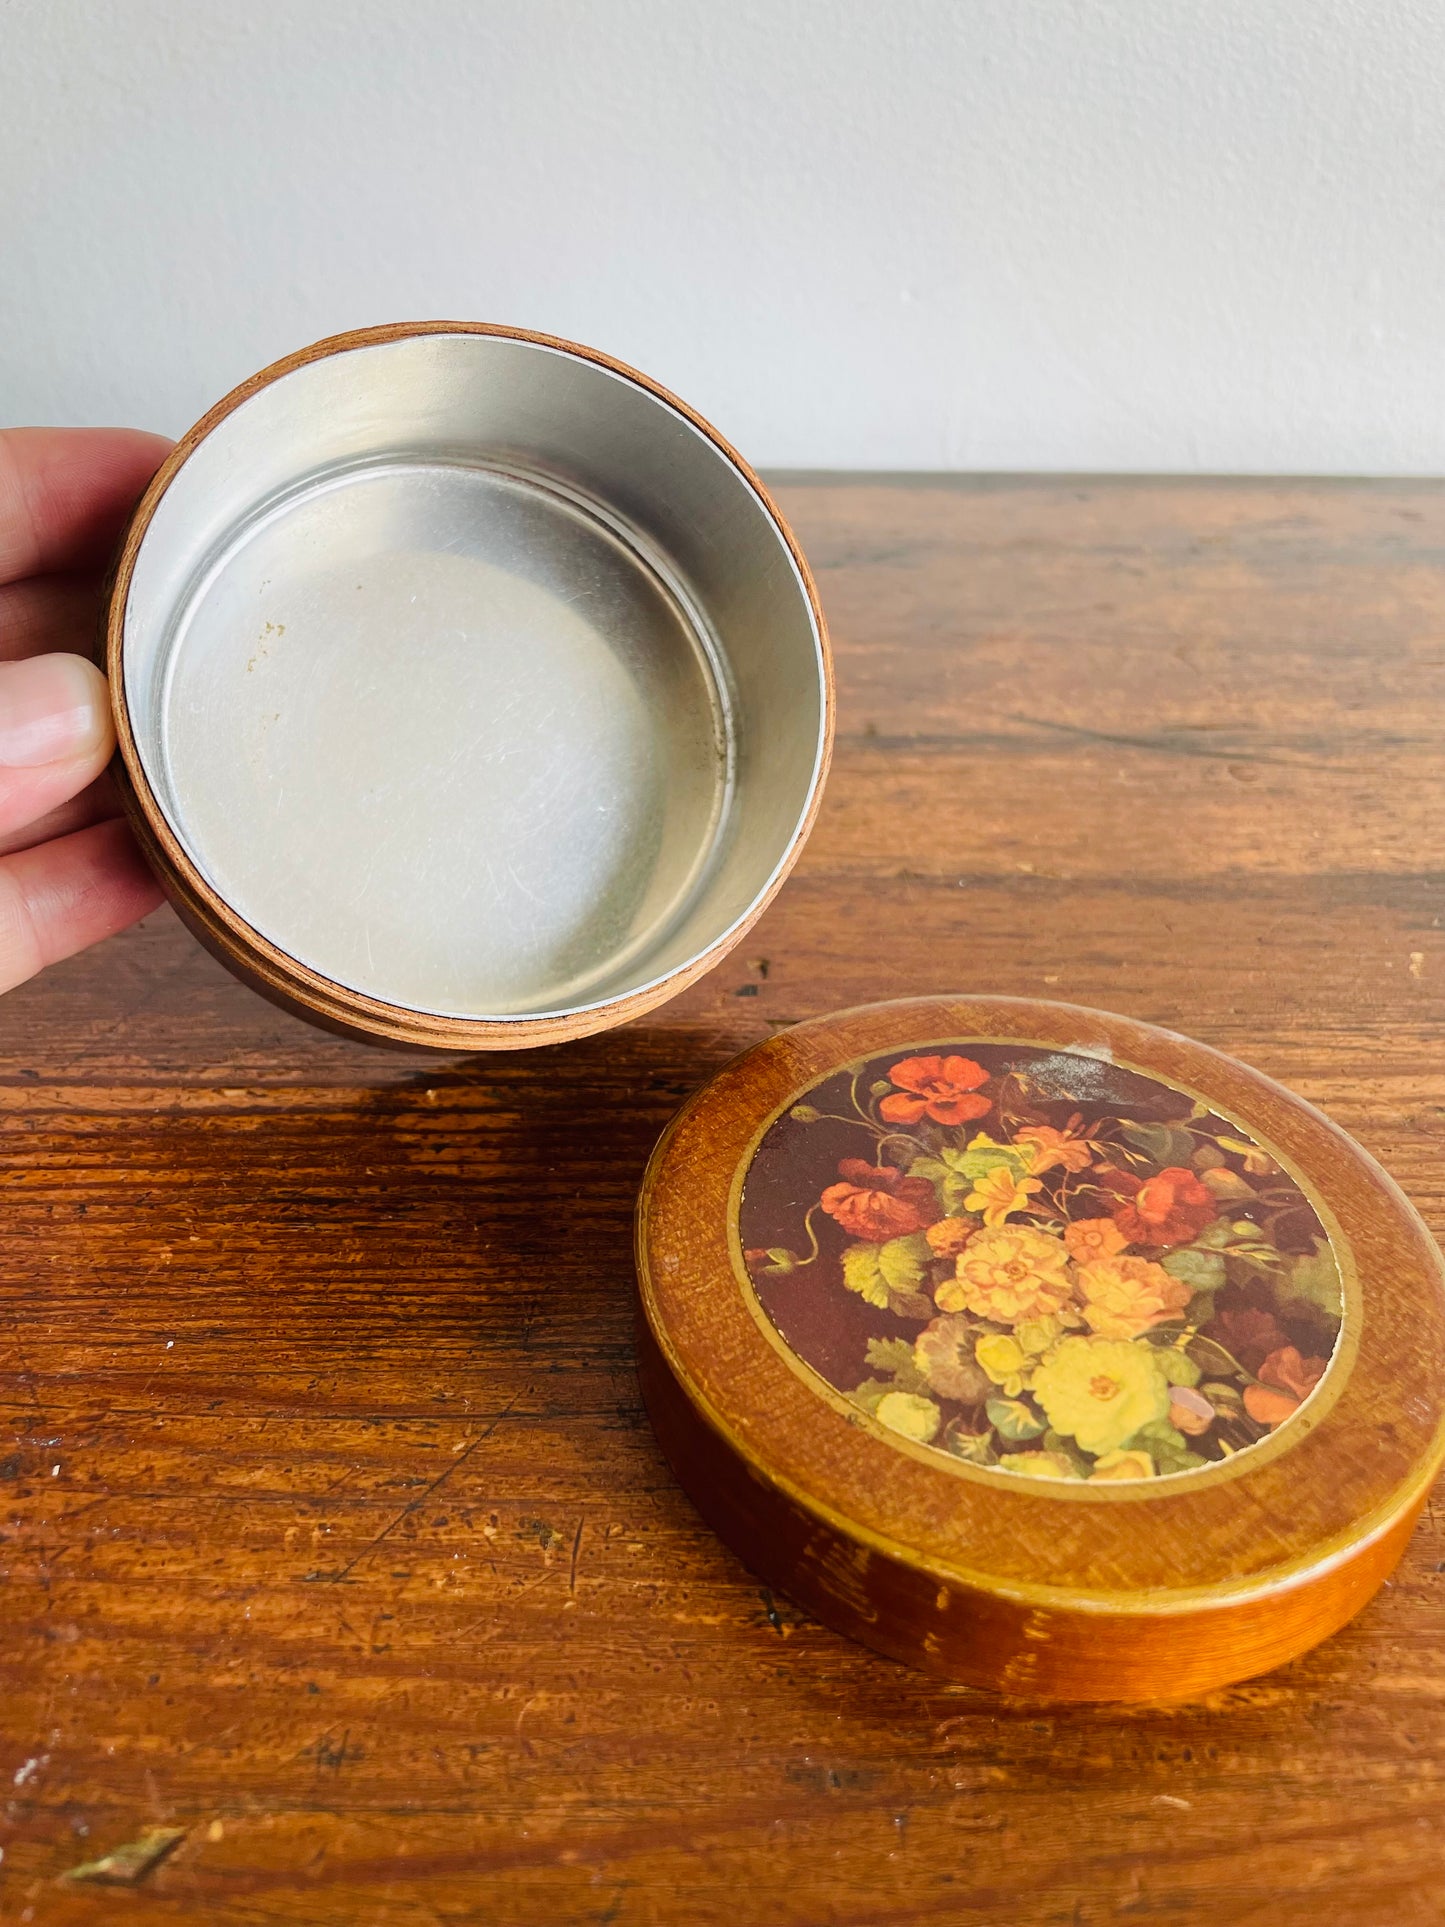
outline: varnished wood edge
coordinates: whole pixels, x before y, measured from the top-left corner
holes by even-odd
[[[1364,1608],[1402,1556],[1427,1496],[1425,1492],[1324,1573],[1317,1571],[1265,1594],[1112,1603],[1067,1598],[1046,1601],[991,1582],[984,1587],[872,1543],[853,1528],[843,1531],[788,1487],[733,1450],[681,1384],[640,1302],[637,1321],[638,1375],[645,1405],[667,1463],[702,1516],[754,1573],[835,1630],[894,1660],[977,1687],[1024,1698],[1095,1703],[1187,1699],[1269,1671],[1321,1643]],[[1126,1643],[1105,1636],[1108,1620],[1120,1628]]]
[[[477,322],[425,321],[387,324],[331,335],[269,365],[233,389],[183,436],[157,471],[130,518],[114,569],[105,618],[105,656],[118,741],[112,771],[123,808],[143,852],[188,928],[233,972],[273,1002],[297,1015],[352,1037],[455,1051],[532,1048],[575,1039],[631,1021],[671,999],[712,968],[744,938],[780,890],[814,828],[831,764],[836,722],[836,689],[831,645],[816,582],[794,534],[760,477],[714,426],[669,390],[634,368],[594,348],[533,331]],[[535,1018],[475,1019],[416,1011],[351,990],[292,958],[239,916],[206,881],[173,832],[147,779],[131,723],[124,676],[124,619],[138,550],[162,497],[196,447],[228,416],[257,392],[304,365],[338,354],[414,337],[457,334],[488,336],[524,342],[582,359],[634,384],[678,414],[718,450],[752,490],[786,546],[798,574],[817,637],[823,706],[821,740],[807,804],[768,885],[745,915],[696,957],[648,987],[577,1012]]]
[[[787,1038],[853,1018],[887,1012],[900,1019],[910,1010],[939,1019],[938,1038],[947,1034],[949,1009],[968,1008],[1030,1010],[1042,1001],[1084,1020],[1118,1023],[1131,1031],[1154,1031],[1233,1070],[1242,1069],[1341,1143],[1389,1193],[1432,1257],[1437,1280],[1445,1292],[1445,1258],[1424,1220],[1388,1172],[1323,1112],[1261,1071],[1183,1034],[1133,1018],[1058,1001],[964,993],[860,1005],[799,1023],[738,1053],[681,1106],[655,1145],[643,1178],[633,1225],[638,1327],[694,1416],[718,1451],[709,1461],[729,1477],[734,1465],[846,1546],[864,1547],[894,1566],[966,1594],[1005,1600],[1022,1608],[1118,1619],[1182,1618],[1253,1605],[1298,1591],[1325,1588],[1382,1542],[1392,1544],[1401,1517],[1414,1521],[1445,1461],[1445,1409],[1438,1413],[1431,1444],[1408,1475],[1346,1529],[1295,1557],[1236,1580],[1174,1590],[1132,1588],[1115,1593],[1009,1580],[937,1558],[853,1521],[759,1459],[698,1384],[674,1346],[659,1314],[652,1282],[649,1249],[650,1215],[657,1177],[677,1133],[706,1098],[714,1082],[753,1055],[786,1046]]]

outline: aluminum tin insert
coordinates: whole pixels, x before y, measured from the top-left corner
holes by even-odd
[[[792,863],[816,808],[831,738],[830,669],[823,622],[804,561],[760,483],[711,428],[644,377],[570,343],[449,322],[381,328],[317,344],[238,389],[181,442],[141,504],[121,559],[110,616],[110,663],[131,813],[180,910],[235,969],[294,1009],[359,1033],[468,1048],[538,1043],[607,1026],[663,1000],[713,963],[755,918]]]

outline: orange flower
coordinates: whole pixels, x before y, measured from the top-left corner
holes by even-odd
[[[958,1055],[934,1056],[905,1058],[890,1069],[889,1077],[901,1090],[883,1098],[879,1108],[881,1116],[891,1122],[913,1124],[926,1116],[939,1124],[954,1126],[985,1115],[991,1107],[989,1100],[976,1094],[978,1087],[987,1081],[988,1073],[974,1061]]]
[[[965,1220],[954,1217],[944,1217],[926,1228],[925,1235],[932,1251],[939,1257],[955,1257],[964,1249],[977,1227]]]
[[[1257,1375],[1261,1382],[1288,1392],[1301,1402],[1309,1396],[1322,1377],[1329,1361],[1316,1357],[1304,1358],[1296,1347],[1288,1345],[1271,1353],[1259,1367]]]
[[[968,1310],[1002,1325],[1046,1318],[1060,1311],[1071,1295],[1067,1252],[1059,1239],[1031,1226],[1003,1227],[978,1231],[957,1261],[957,1278],[940,1283],[933,1295],[941,1310],[952,1312]]]
[[[1070,1255],[1077,1263],[1084,1264],[1114,1256],[1126,1249],[1128,1242],[1112,1218],[1080,1219],[1067,1225],[1064,1232],[1064,1239]]]
[[[1317,1357],[1304,1358],[1295,1346],[1287,1345],[1273,1351],[1258,1368],[1259,1383],[1246,1386],[1243,1397],[1245,1409],[1255,1421],[1274,1429],[1292,1415],[1315,1388],[1326,1370],[1328,1361]]]
[[[1015,1140],[1019,1145],[1032,1148],[1030,1171],[1034,1174],[1042,1174],[1058,1165],[1070,1173],[1078,1173],[1089,1165],[1093,1156],[1093,1146],[1076,1134],[1082,1120],[1080,1114],[1075,1114],[1064,1131],[1045,1125],[1022,1127],[1015,1134]]]
[[[871,1166],[861,1159],[843,1159],[838,1166],[841,1181],[824,1190],[820,1205],[851,1235],[865,1242],[881,1243],[922,1230],[940,1216],[934,1186],[926,1179],[909,1177],[893,1167]]]
[[[1146,1181],[1113,1166],[1099,1168],[1100,1183],[1120,1201],[1112,1215],[1129,1242],[1162,1248],[1189,1242],[1218,1216],[1218,1201],[1190,1170],[1170,1166]]]
[[[1273,1430],[1299,1409],[1299,1401],[1289,1393],[1259,1384],[1250,1384],[1244,1389],[1243,1402],[1246,1410],[1251,1418]]]
[[[1085,1301],[1084,1316],[1090,1327],[1101,1336],[1120,1339],[1135,1338],[1164,1320],[1178,1315],[1189,1304],[1190,1289],[1157,1264],[1139,1257],[1115,1256],[1086,1263],[1079,1270],[1079,1284]]]

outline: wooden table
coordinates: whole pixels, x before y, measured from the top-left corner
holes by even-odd
[[[1059,995],[1178,1027],[1238,1054],[1321,1104],[1383,1159],[1437,1226],[1445,1224],[1445,487],[1423,484],[791,479],[780,491],[817,570],[837,641],[842,722],[824,815],[796,875],[744,951],[654,1019],[572,1047],[463,1062],[370,1051],[302,1027],[240,989],[164,915],[0,1005],[4,1169],[0,1651],[1,1920],[42,1923],[206,1921],[215,1927],[529,1923],[1071,1927],[1167,1921],[1171,1927],[1436,1927],[1445,1915],[1445,1530],[1428,1516],[1394,1582],[1356,1624],[1300,1664],[1200,1704],[1059,1711],[946,1687],[852,1648],[767,1592],[703,1528],[661,1464],[632,1374],[630,1209],[648,1149],[684,1094],[773,1026],[860,1000],[954,988]],[[136,1889],[56,1882],[62,1871],[162,1825],[185,1836]]]

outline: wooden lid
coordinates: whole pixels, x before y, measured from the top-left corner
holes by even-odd
[[[875,1005],[800,1025],[737,1059],[686,1105],[656,1150],[637,1218],[642,1384],[665,1451],[701,1511],[761,1575],[839,1629],[899,1658],[977,1685],[1051,1698],[1183,1697],[1262,1671],[1315,1644],[1357,1611],[1392,1568],[1444,1455],[1445,1294],[1435,1241],[1386,1173],[1317,1111],[1245,1066],[1174,1034],[1070,1005],[955,997]]]

